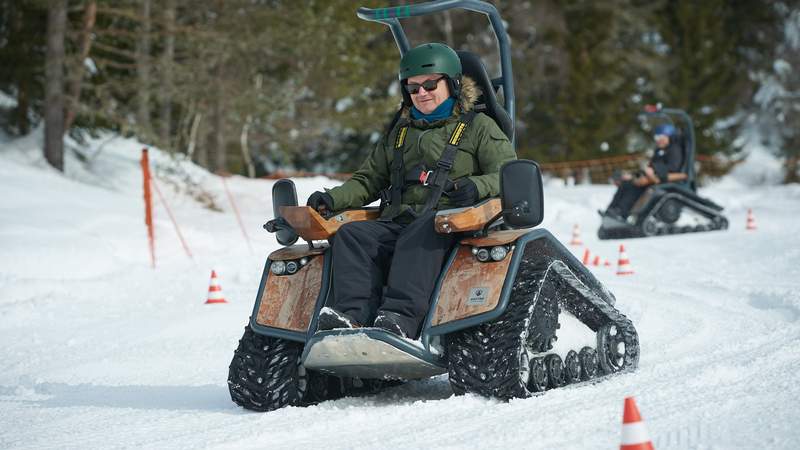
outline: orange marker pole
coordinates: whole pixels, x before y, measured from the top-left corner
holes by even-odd
[[[147,148],[143,148],[140,164],[141,164],[143,176],[143,187],[145,207],[145,222],[147,229],[148,241],[151,263],[151,267],[155,269],[154,240],[154,231],[152,217],[152,205],[151,190],[148,152]]]

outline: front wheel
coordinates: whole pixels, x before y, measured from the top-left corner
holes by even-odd
[[[228,384],[231,397],[236,404],[250,410],[265,412],[291,405],[300,405],[307,390],[309,378],[307,372],[300,363],[303,347],[301,343],[255,334],[248,324],[239,343],[229,367]]]
[[[648,216],[643,220],[641,227],[642,233],[645,237],[649,237],[657,235],[659,230],[658,225],[658,221],[652,216]]]

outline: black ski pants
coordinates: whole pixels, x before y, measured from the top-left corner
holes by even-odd
[[[416,338],[429,308],[429,301],[444,262],[456,241],[455,236],[437,233],[434,228],[435,212],[431,211],[406,224],[386,221],[361,221],[348,223],[339,228],[332,240],[332,257],[333,301],[328,305],[341,312],[348,314],[364,327],[371,325],[379,311],[390,311],[400,315],[402,328],[409,338]]]
[[[609,211],[613,211],[625,218],[629,215],[631,210],[638,199],[644,193],[648,186],[640,187],[635,185],[630,181],[623,181],[620,185],[611,202],[607,210]]]

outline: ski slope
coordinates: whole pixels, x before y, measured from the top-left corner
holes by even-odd
[[[188,163],[173,164],[159,151],[151,151],[152,167],[193,257],[188,258],[162,204],[155,203],[156,269],[150,268],[143,214],[139,143],[107,135],[79,148],[88,163],[69,156],[66,177],[45,166],[37,137],[0,143],[0,411],[0,448],[195,448],[458,449],[462,448],[607,449],[619,446],[623,398],[634,395],[656,448],[798,448],[800,444],[800,370],[800,186],[775,186],[775,161],[761,154],[729,176],[701,189],[701,194],[725,206],[731,230],[624,241],[635,275],[619,278],[610,267],[591,268],[618,298],[617,307],[634,321],[641,339],[640,369],[596,384],[562,388],[533,398],[502,402],[472,396],[454,397],[445,377],[412,382],[369,396],[331,401],[307,408],[289,408],[265,414],[246,411],[231,403],[226,384],[228,365],[252,308],[266,255],[280,246],[260,227],[271,215],[271,181],[233,177],[226,180],[243,218],[252,251],[239,228],[220,179]],[[545,227],[566,244],[574,224],[581,224],[584,242],[591,252],[616,263],[619,241],[598,241],[594,233],[600,222],[595,210],[606,206],[614,190],[609,186],[564,186],[554,179],[545,186]],[[217,271],[228,304],[204,305],[211,268]],[[338,183],[322,177],[296,180],[302,202],[312,191]],[[182,188],[187,182],[211,193],[219,212],[205,208]],[[759,230],[745,231],[746,208],[753,208]]]

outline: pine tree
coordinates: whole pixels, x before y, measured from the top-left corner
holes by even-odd
[[[691,0],[677,0],[666,3],[656,14],[659,34],[665,46],[664,56],[660,62],[662,79],[657,85],[654,99],[666,105],[686,110],[694,120],[698,153],[733,152],[731,143],[737,132],[739,120],[728,120],[728,126],[722,127],[721,122],[733,117],[752,94],[755,85],[747,76],[747,72],[766,63],[769,53],[769,29],[775,26],[777,17],[768,2],[716,0],[699,1]]]

